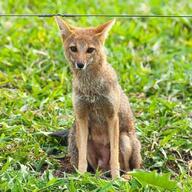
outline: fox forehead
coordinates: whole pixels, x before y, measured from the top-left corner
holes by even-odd
[[[86,30],[82,30],[84,31],[84,33],[80,32],[82,33],[77,33],[77,32],[71,35],[66,42],[66,45],[70,47],[71,46],[79,46],[80,48],[84,48],[89,46],[90,47],[97,47],[95,46],[99,45],[99,41],[91,34],[86,32]]]
[[[94,28],[90,28],[92,27],[88,28],[75,28],[74,32],[78,35],[89,35],[87,36],[91,35],[94,35],[95,33],[95,32]]]

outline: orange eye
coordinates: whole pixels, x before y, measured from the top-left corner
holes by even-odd
[[[71,46],[70,49],[72,52],[77,52],[78,51],[76,46]]]
[[[87,53],[92,53],[95,49],[96,48],[90,47],[87,49]]]

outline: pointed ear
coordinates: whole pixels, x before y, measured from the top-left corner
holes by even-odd
[[[97,37],[104,43],[104,42],[108,35],[108,33],[114,24],[116,20],[114,19],[112,20],[111,20],[99,26],[94,29]]]
[[[65,40],[73,31],[73,27],[71,26],[60,17],[56,16],[54,17],[56,22],[57,23],[61,33],[63,40]]]

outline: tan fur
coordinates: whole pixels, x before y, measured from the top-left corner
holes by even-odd
[[[112,67],[107,62],[105,53],[103,47],[104,42],[110,29],[114,23],[114,20],[108,22],[95,28],[76,28],[71,26],[57,16],[56,21],[61,31],[65,54],[70,64],[73,75],[73,105],[76,119],[75,124],[71,130],[69,136],[69,152],[71,156],[71,163],[82,173],[86,172],[88,163],[95,170],[98,168],[104,171],[111,170],[112,178],[119,177],[120,173],[119,170],[120,168],[126,171],[136,168],[140,168],[141,162],[140,148],[140,143],[136,136],[132,112],[127,98],[120,86],[117,79],[116,74]],[[84,68],[80,69],[77,68],[77,63],[84,63]],[[90,53],[87,52],[90,47],[95,50]],[[70,49],[75,46],[76,51],[75,52]]]

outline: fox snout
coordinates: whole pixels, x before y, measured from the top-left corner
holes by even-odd
[[[77,69],[85,69],[86,68],[86,64],[81,62],[76,62],[75,65]]]

